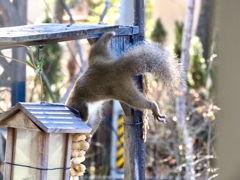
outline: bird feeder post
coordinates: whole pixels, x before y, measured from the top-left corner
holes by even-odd
[[[13,156],[13,150],[14,152],[13,148],[14,149],[13,145],[14,137],[13,139],[14,135],[14,129],[9,127],[7,130],[7,134],[6,149],[12,149],[12,151],[6,151],[5,156],[5,161],[8,162],[12,162]],[[5,166],[4,169],[4,176],[7,177],[11,177],[12,167],[13,166]]]
[[[63,105],[55,104],[19,103],[11,109],[0,116],[0,127],[7,127],[7,135],[6,152],[4,170],[4,180],[15,179],[39,179],[43,180],[52,179],[58,179],[69,180],[70,176],[73,180],[84,174],[86,167],[80,164],[85,160],[85,152],[89,147],[89,143],[85,141],[90,135],[91,129],[72,112],[68,108]],[[80,154],[75,152],[83,151]]]
[[[128,116],[125,116],[124,135],[124,178],[130,180],[144,180],[145,178],[145,146],[143,138],[143,128],[142,112],[138,110],[132,110],[132,115]],[[139,33],[133,36],[133,45],[135,44],[142,43],[140,42],[144,40],[144,0],[134,0],[134,25],[138,26],[139,28]],[[136,77],[136,81],[140,89],[143,91],[142,77],[141,75]]]

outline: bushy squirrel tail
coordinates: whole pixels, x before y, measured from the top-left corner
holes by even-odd
[[[129,48],[123,56],[116,63],[120,65],[115,65],[121,70],[125,73],[129,74],[131,76],[142,73],[149,73],[153,74],[157,78],[161,80],[165,87],[169,90],[177,90],[182,84],[182,78],[183,68],[174,55],[167,50],[163,48],[160,44],[155,43],[149,44],[151,43],[145,43]]]

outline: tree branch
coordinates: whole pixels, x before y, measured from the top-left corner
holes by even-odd
[[[67,13],[70,18],[71,25],[72,24],[76,23],[75,22],[69,8],[65,2],[64,0],[60,0],[60,2],[62,5],[64,9]]]
[[[176,102],[176,106],[177,126],[179,135],[182,140],[183,146],[184,146],[185,158],[187,162],[186,165],[186,173],[185,178],[188,179],[195,180],[194,158],[194,152],[192,142],[192,138],[189,134],[189,131],[187,127],[186,116],[187,110],[186,105],[187,101],[186,97],[187,91],[187,79],[186,75],[188,71],[189,67],[189,59],[190,55],[189,54],[190,42],[191,38],[193,21],[194,11],[195,0],[188,0],[188,7],[183,33],[181,55],[181,62],[183,65],[185,74],[182,77],[184,84],[186,88],[182,88],[181,91],[182,91],[182,95],[177,97]]]
[[[77,74],[73,79],[72,83],[71,84],[62,98],[61,101],[63,103],[65,102],[73,87],[75,83],[78,78],[82,73],[85,70],[86,66],[86,62],[83,57],[82,48],[79,40],[74,41],[76,42],[78,49],[80,59],[82,66],[80,70]],[[64,0],[60,0],[61,3],[63,7],[69,16],[70,17],[70,21],[73,25],[75,22],[71,13],[70,10],[66,4]]]
[[[108,8],[109,10],[111,3],[110,5],[110,0],[105,0],[105,7],[103,12],[100,16],[100,18],[99,23],[103,22],[103,20],[106,15],[108,11]]]

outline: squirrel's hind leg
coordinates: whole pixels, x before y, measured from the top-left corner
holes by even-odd
[[[134,108],[141,109],[151,109],[154,117],[157,120],[165,123],[165,120],[166,116],[160,113],[159,109],[156,103],[152,101],[150,101],[141,93],[136,89],[135,91],[129,91],[124,93],[126,93],[122,100],[120,101],[124,102]]]

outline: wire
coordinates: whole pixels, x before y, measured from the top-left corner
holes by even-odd
[[[44,168],[34,167],[26,165],[19,164],[13,163],[8,162],[4,161],[5,164],[9,164],[10,165],[23,167],[28,168],[40,170],[46,170],[44,171],[49,170],[70,170],[70,167],[64,168]]]

